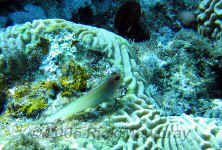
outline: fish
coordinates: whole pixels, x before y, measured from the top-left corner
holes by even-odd
[[[111,99],[113,96],[115,92],[120,86],[122,82],[122,77],[120,72],[118,71],[113,71],[109,76],[103,83],[94,89],[91,90],[86,94],[77,99],[75,99],[69,104],[56,113],[46,118],[46,122],[53,122],[57,120],[65,120],[72,117],[74,114],[79,113],[89,108],[91,108],[95,107],[104,102]]]

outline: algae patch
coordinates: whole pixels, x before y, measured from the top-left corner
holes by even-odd
[[[88,76],[84,68],[77,64],[73,61],[70,61],[69,63],[63,66],[62,66],[61,70],[62,74],[59,78],[59,83],[61,84],[62,90],[61,96],[70,96],[72,95],[74,91],[81,91],[86,89]]]
[[[44,80],[46,81],[40,81],[35,83],[29,84],[29,83],[22,85],[17,86],[13,89],[9,90],[9,94],[8,96],[10,100],[9,104],[7,106],[6,113],[9,113],[11,117],[12,116],[16,118],[21,117],[33,118],[38,116],[41,112],[43,110],[47,107],[48,107],[48,99],[54,97],[52,93],[56,93],[55,92],[51,92],[57,87],[57,83],[54,81]]]

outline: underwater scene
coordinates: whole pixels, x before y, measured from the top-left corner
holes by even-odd
[[[0,150],[222,150],[222,0],[0,0]]]

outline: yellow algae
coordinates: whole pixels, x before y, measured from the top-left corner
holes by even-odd
[[[59,79],[59,83],[60,83],[63,89],[61,95],[64,96],[70,96],[72,95],[74,90],[76,91],[80,91],[86,89],[87,85],[87,82],[88,76],[84,68],[77,64],[73,61],[71,61],[66,65],[61,68],[62,74]]]

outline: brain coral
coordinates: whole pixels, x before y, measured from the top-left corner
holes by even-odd
[[[106,30],[84,25],[72,23],[61,19],[52,19],[48,20],[36,20],[31,23],[29,22],[22,25],[18,25],[8,28],[1,33],[0,40],[0,49],[5,50],[8,48],[25,49],[37,40],[50,33],[57,34],[61,33],[65,37],[68,33],[72,33],[76,41],[81,41],[81,46],[85,48],[84,50],[96,50],[104,53],[111,65],[120,69],[123,77],[123,86],[127,89],[124,95],[120,96],[121,107],[115,111],[110,116],[110,123],[114,130],[119,129],[123,129],[123,130],[117,139],[105,129],[107,125],[105,121],[99,120],[99,132],[93,134],[98,134],[97,138],[93,138],[91,135],[82,142],[83,138],[74,135],[68,138],[62,137],[49,141],[44,137],[39,139],[39,144],[43,143],[49,147],[46,149],[56,149],[49,146],[52,145],[58,145],[60,139],[65,139],[64,141],[66,149],[87,149],[91,150],[98,149],[125,150],[207,150],[217,150],[221,149],[222,141],[222,126],[217,125],[215,121],[212,121],[206,118],[194,118],[186,115],[178,116],[160,116],[160,110],[155,109],[150,103],[150,100],[145,93],[144,80],[139,75],[136,68],[137,65],[132,56],[131,47],[127,40]],[[87,126],[93,126],[95,123],[85,122],[78,132],[83,133]],[[113,144],[108,146],[101,145],[101,142],[109,142],[109,140],[114,140]],[[99,134],[104,134],[108,139],[99,139],[100,135]],[[0,141],[5,138],[6,135],[0,134]],[[7,127],[9,128],[13,126],[8,123]],[[69,122],[71,120],[65,120],[65,122]]]
[[[199,5],[197,14],[197,20],[199,24],[198,29],[199,32],[203,35],[207,36],[211,38],[216,39],[221,37],[222,22],[221,18],[222,14],[222,1],[220,0],[202,0],[200,4]]]

